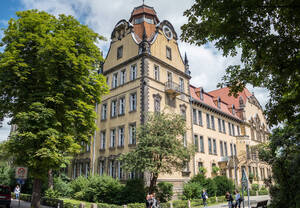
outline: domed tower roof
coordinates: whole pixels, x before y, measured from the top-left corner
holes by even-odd
[[[159,20],[153,7],[148,6],[144,4],[142,5],[134,8],[131,14],[129,21],[133,26],[135,35],[141,40],[143,39],[143,35],[145,36],[146,34],[147,39],[151,39],[155,34],[156,28],[156,24],[158,24]]]

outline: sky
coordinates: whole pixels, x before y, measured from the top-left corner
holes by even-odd
[[[117,22],[122,19],[128,20],[133,8],[142,4],[143,0],[77,0],[0,0],[1,4],[0,13],[0,28],[6,28],[9,18],[16,18],[15,12],[30,9],[34,9],[43,10],[54,15],[65,14],[73,16],[83,24],[87,25],[101,35],[107,38],[107,41],[101,41],[98,45],[106,56],[110,42],[110,36],[113,29]],[[205,91],[210,91],[216,89],[216,85],[220,82],[227,66],[240,63],[240,57],[223,57],[222,52],[214,48],[213,44],[209,44],[199,47],[179,41],[179,46],[182,56],[186,52],[188,57],[192,79],[191,80],[192,85],[203,87]],[[192,6],[194,0],[145,0],[145,4],[154,8],[160,21],[167,20],[171,22],[179,37],[181,33],[180,26],[187,22],[187,18],[183,16],[183,12]],[[251,93],[252,91],[263,107],[264,107],[269,98],[267,90],[260,88],[255,88],[247,86]],[[0,141],[6,139],[10,129],[7,123],[10,119],[5,119],[2,128],[0,128]],[[3,37],[3,31],[0,31],[0,38]]]

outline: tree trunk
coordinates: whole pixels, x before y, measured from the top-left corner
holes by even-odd
[[[36,179],[34,179],[33,188],[32,199],[31,203],[31,207],[34,208],[40,208],[41,191],[42,183],[41,179],[34,178]]]
[[[157,180],[158,176],[158,174],[153,174],[151,178],[149,189],[149,192],[150,194],[154,192],[155,190]]]
[[[51,168],[48,172],[48,189],[53,189],[53,175],[52,170]]]

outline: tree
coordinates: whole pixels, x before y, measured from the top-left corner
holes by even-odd
[[[292,123],[287,123],[282,126],[275,129],[270,137],[270,143],[261,145],[265,147],[259,148],[259,156],[261,160],[265,161],[271,165],[273,173],[272,178],[275,184],[271,183],[267,180],[270,187],[270,193],[272,197],[271,203],[272,207],[299,207],[300,197],[300,156],[300,119],[299,119]]]
[[[270,99],[266,107],[267,117],[270,124],[276,124],[285,120],[294,120],[296,116],[299,116],[300,94],[300,45],[300,15],[299,11],[300,1],[290,0],[281,1],[273,0],[229,0],[225,1],[211,0],[197,0],[193,6],[184,12],[184,16],[188,17],[188,22],[182,26],[182,32],[181,39],[193,44],[201,45],[213,42],[216,48],[223,51],[223,56],[236,56],[241,50],[241,65],[230,66],[226,69],[226,73],[219,86],[228,85],[231,89],[231,93],[236,95],[238,91],[242,91],[248,82],[255,87],[263,87],[269,90],[270,94]]]
[[[94,42],[104,38],[85,26],[81,24],[71,16],[61,15],[57,18],[45,12],[34,10],[16,12],[18,19],[11,19],[8,23],[8,28],[4,30],[4,36],[0,45],[5,47],[0,56],[0,118],[5,116],[12,117],[11,124],[16,125],[18,129],[11,136],[6,145],[16,164],[27,166],[34,179],[32,203],[32,207],[40,207],[41,182],[46,178],[49,170],[56,170],[68,164],[71,155],[80,151],[80,143],[89,141],[95,128],[95,121],[96,115],[94,110],[95,104],[100,102],[101,96],[108,92],[104,76],[97,72],[97,68],[103,60],[101,52]]]
[[[123,164],[123,168],[128,171],[133,171],[146,172],[150,173],[150,181],[149,192],[152,193],[155,188],[158,176],[164,173],[169,174],[175,171],[182,171],[184,167],[188,164],[190,157],[193,153],[193,147],[185,147],[181,139],[185,133],[186,129],[186,122],[180,115],[161,113],[147,114],[147,122],[138,129],[137,136],[138,143],[135,149],[125,154],[121,155],[120,160]]]

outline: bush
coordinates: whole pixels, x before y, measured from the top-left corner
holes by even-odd
[[[257,191],[259,190],[259,185],[257,184],[252,184],[251,187],[252,190]]]
[[[127,181],[125,186],[122,191],[121,196],[121,201],[123,204],[136,203],[141,203],[145,201],[146,191],[145,193],[144,181],[141,179],[132,179],[134,180],[129,180]]]
[[[50,198],[57,199],[61,196],[59,192],[56,190],[52,189],[48,189],[46,190],[44,195],[46,196],[44,197]]]
[[[208,199],[208,203],[216,203],[216,197],[211,197],[209,198]]]
[[[187,201],[183,200],[176,200],[178,201],[173,201],[173,208],[188,208],[188,204]]]
[[[234,189],[234,184],[232,180],[227,178],[226,176],[217,176],[213,179],[215,183],[217,188],[216,193],[217,196],[221,196],[226,195],[224,194],[228,191],[231,193],[233,193]]]
[[[249,190],[250,197],[251,196],[256,196],[256,191],[255,191],[251,189],[252,190]]]
[[[64,197],[70,197],[72,192],[71,184],[67,178],[65,177],[55,177],[53,181],[54,183],[54,190],[58,192],[59,194],[59,196]]]
[[[164,203],[160,203],[160,208],[170,208],[170,203],[168,202]]]
[[[268,195],[269,193],[267,189],[263,186],[263,188],[262,186],[258,193],[260,195]]]
[[[159,182],[157,185],[158,189],[157,193],[157,197],[161,203],[166,202],[172,199],[173,193],[173,184],[166,182]]]
[[[206,190],[209,197],[216,196],[217,188],[216,184],[214,180],[210,178],[209,178],[207,179],[206,180],[204,188],[206,189]]]
[[[130,203],[132,204],[128,204],[127,207],[130,208],[145,208],[145,203]]]
[[[191,202],[191,206],[194,207],[198,207],[203,205],[203,200],[201,199],[193,199]]]
[[[188,183],[184,185],[184,188],[183,193],[184,199],[192,199],[201,198],[202,190],[203,189],[200,185],[200,184],[193,182],[192,183]]]
[[[31,195],[27,194],[25,194],[21,193],[20,196],[20,200],[24,201],[31,202]]]
[[[109,204],[103,203],[97,203],[97,208],[124,208],[120,205]]]
[[[74,195],[77,193],[82,191],[83,190],[87,189],[89,182],[89,180],[87,178],[80,176],[78,177],[74,180],[71,182],[70,186],[71,190],[71,194]]]
[[[195,175],[195,176],[191,178],[189,182],[192,183],[194,182],[200,184],[203,188],[206,184],[206,180],[207,180],[205,176],[202,174],[199,174]]]

